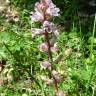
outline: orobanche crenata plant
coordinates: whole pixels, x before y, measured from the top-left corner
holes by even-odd
[[[44,76],[40,78],[48,85],[54,85],[54,91],[55,89],[54,94],[56,96],[65,96],[63,91],[59,90],[58,85],[59,84],[61,80],[61,76],[60,73],[56,69],[54,65],[55,65],[53,61],[53,57],[52,54],[59,51],[59,48],[58,47],[55,39],[58,37],[59,33],[54,23],[51,22],[54,16],[55,17],[60,15],[59,13],[60,9],[55,6],[57,5],[53,4],[54,3],[50,0],[41,0],[40,2],[36,2],[35,7],[35,12],[32,12],[31,15],[31,19],[32,23],[38,22],[41,23],[41,28],[32,28],[32,34],[33,36],[38,35],[42,35],[44,38],[45,42],[39,45],[39,50],[48,54],[48,60],[43,61],[40,65],[42,70],[47,70],[49,74],[49,75],[44,77]]]

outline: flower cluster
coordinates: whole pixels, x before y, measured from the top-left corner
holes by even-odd
[[[36,22],[40,22],[42,24],[41,28],[33,28],[31,29],[33,37],[34,36],[38,35],[42,35],[46,38],[44,38],[45,40],[46,41],[38,46],[38,47],[41,52],[46,52],[48,55],[48,59],[50,59],[46,61],[46,60],[41,63],[40,65],[42,70],[48,69],[50,74],[51,71],[51,76],[54,78],[49,78],[48,76],[46,77],[47,76],[40,78],[44,81],[45,81],[46,84],[50,85],[50,83],[54,83],[55,87],[55,89],[58,93],[58,84],[60,81],[61,77],[58,71],[55,70],[57,69],[54,70],[53,60],[52,55],[52,53],[58,52],[59,50],[59,49],[56,42],[56,38],[58,37],[59,33],[54,23],[51,22],[52,18],[56,16],[59,16],[59,10],[60,12],[59,8],[57,8],[55,4],[52,4],[54,3],[50,0],[41,0],[41,1],[36,3],[35,6],[35,12],[31,12],[31,19],[32,23]],[[62,95],[57,95],[60,96],[64,96]]]
[[[35,6],[34,10],[35,8],[35,12],[32,12],[32,14],[31,18],[33,22],[38,22],[38,21],[42,22],[46,20],[48,21],[52,19],[52,17],[57,16],[59,16],[59,10],[60,12],[59,8],[55,7],[57,6],[53,4],[51,0],[41,0],[41,1],[36,3]]]
[[[51,22],[52,17],[57,16],[59,16],[59,10],[60,12],[59,8],[57,8],[55,4],[53,4],[51,0],[41,0],[41,1],[36,3],[35,6],[35,12],[31,12],[32,16],[31,14],[31,21],[34,22],[41,22],[42,26],[42,28],[33,28],[31,29],[32,33],[32,35],[33,37],[37,35],[45,35],[47,33],[53,35],[50,37],[52,37],[50,41],[50,48],[51,46],[50,50],[53,52],[54,52],[58,51],[57,44],[55,44],[55,42],[53,44],[53,39],[55,41],[56,39],[57,36],[58,38],[59,33],[54,23]],[[46,42],[40,45],[39,46],[40,51],[44,52],[48,52],[48,45],[49,47],[48,42]]]

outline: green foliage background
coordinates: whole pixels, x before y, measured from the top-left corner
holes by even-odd
[[[42,42],[42,37],[34,38],[32,38],[31,27],[35,27],[40,26],[35,24],[31,24],[30,19],[30,12],[34,10],[34,5],[37,0],[11,0],[11,2],[8,6],[4,2],[0,4],[4,7],[4,11],[0,11],[0,65],[2,65],[3,63],[4,68],[0,73],[0,80],[4,79],[4,83],[2,86],[0,83],[0,96],[22,96],[26,93],[26,96],[42,96],[42,90],[43,88],[46,93],[50,93],[54,96],[54,92],[52,87],[48,88],[44,83],[45,82],[40,81],[40,75],[44,73],[40,70],[40,62],[46,59],[48,59],[47,58],[46,54],[40,52],[37,46]],[[60,36],[59,36],[57,41],[60,49],[60,54],[64,54],[67,48],[71,48],[72,52],[70,56],[69,56],[65,59],[64,60],[65,56],[63,56],[63,58],[60,62],[56,67],[59,69],[62,74],[63,78],[63,82],[61,83],[59,87],[61,89],[65,91],[66,96],[96,96],[96,70],[95,72],[96,62],[95,58],[96,56],[96,38],[95,34],[96,30],[95,25],[96,21],[94,20],[94,16],[90,17],[84,17],[83,19],[77,15],[78,11],[81,7],[82,6],[78,6],[78,2],[75,0],[55,0],[54,3],[59,7],[61,11],[61,16],[58,18],[54,18],[56,19],[52,21],[56,23],[56,24],[60,26],[61,30],[60,31]],[[18,22],[14,22],[14,20],[8,20],[11,18],[6,18],[6,16],[8,7],[9,7],[14,11],[12,12],[16,11],[18,12],[19,20]],[[9,78],[7,78],[11,76],[13,78],[11,82]],[[55,53],[54,58],[55,58],[59,55]]]

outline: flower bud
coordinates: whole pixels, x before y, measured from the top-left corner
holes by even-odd
[[[48,47],[46,43],[41,43],[43,44],[39,45],[39,50],[42,52],[47,52],[48,51]]]
[[[47,67],[50,71],[51,69],[51,63],[47,62],[49,61],[45,61],[41,63],[41,69],[46,69]]]

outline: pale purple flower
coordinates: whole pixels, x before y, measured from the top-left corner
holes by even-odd
[[[54,23],[48,21],[44,21],[43,26],[44,29],[50,33],[54,32],[53,33],[57,38],[59,34],[59,33],[55,25],[54,24]]]
[[[33,34],[32,35],[33,38],[36,34],[37,35],[44,34],[45,32],[43,29],[33,28],[31,30]]]
[[[42,22],[44,19],[44,14],[43,10],[46,6],[43,5],[43,3],[36,2],[35,6],[34,10],[35,8],[35,12],[30,13],[32,14],[31,18],[33,22]]]
[[[30,13],[33,15],[31,16],[32,22],[43,22],[44,18],[44,9],[46,9],[46,7],[43,3],[39,2],[41,3],[37,2],[36,2],[35,6],[34,10],[35,8],[35,12]]]
[[[41,69],[47,69],[47,67],[50,71],[51,69],[51,63],[50,63],[47,61],[43,61],[41,64]]]
[[[59,16],[60,14],[59,13],[60,9],[56,7],[57,6],[52,3],[50,3],[49,6],[46,11],[46,14],[48,14],[53,17],[55,16]]]
[[[43,19],[48,20],[49,20],[53,17],[55,16],[59,16],[59,13],[60,9],[56,7],[56,5],[51,2],[53,1],[49,0],[41,0],[40,4],[39,2],[36,2],[35,7],[35,12],[33,12],[31,18],[33,22],[39,22],[37,21],[42,22],[45,20]]]
[[[46,3],[46,7],[47,7],[45,15],[46,14],[47,14],[53,17],[54,16],[59,16],[59,13],[60,9],[55,6],[57,5],[53,4],[52,0],[41,0]]]
[[[48,27],[48,28],[52,27],[53,23],[48,21],[44,21],[43,25],[44,27]]]
[[[49,33],[53,31],[54,24],[53,23],[48,21],[44,21],[43,26],[45,30],[49,32]]]
[[[36,1],[35,7],[35,11],[40,11],[38,12],[43,13],[46,9],[46,5],[44,3],[40,2],[41,3],[37,2]]]
[[[42,43],[42,44],[38,46],[40,47],[38,47],[41,52],[48,52],[48,47],[46,43]]]
[[[37,3],[36,1],[34,10],[37,11],[42,12],[41,8],[41,4],[38,2]]]
[[[32,14],[31,19],[33,24],[33,22],[39,22],[37,21],[42,22],[44,19],[43,13],[41,13],[38,11],[31,13]]]

